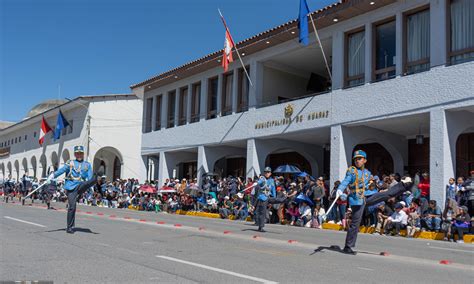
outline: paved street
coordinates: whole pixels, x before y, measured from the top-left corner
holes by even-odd
[[[35,206],[22,206],[17,202],[13,204],[0,203],[1,270],[0,280],[53,280],[57,283],[223,283],[273,283],[313,283],[317,282],[394,283],[437,283],[441,282],[460,283],[471,283],[474,276],[474,246],[469,244],[459,244],[434,241],[365,235],[359,235],[357,256],[348,256],[330,249],[331,245],[342,245],[345,236],[344,232],[300,228],[277,225],[267,225],[267,233],[257,233],[251,223],[234,221],[114,209],[80,206],[76,221],[77,232],[73,235],[66,234],[64,230],[66,219],[64,204],[54,204],[55,210],[47,210],[39,204]],[[450,264],[439,264],[440,260],[449,260]],[[388,252],[387,256],[381,256],[380,252]]]

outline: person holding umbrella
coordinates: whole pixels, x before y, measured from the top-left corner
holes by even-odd
[[[370,206],[378,203],[382,201],[386,201],[390,198],[398,196],[402,194],[411,187],[412,181],[410,177],[404,177],[401,182],[394,185],[387,190],[375,193],[369,196],[369,185],[371,174],[365,167],[367,160],[367,154],[361,150],[355,151],[353,156],[354,166],[349,167],[347,171],[344,179],[338,187],[336,194],[336,200],[343,195],[343,191],[349,186],[348,202],[352,213],[352,217],[346,237],[344,249],[342,251],[343,253],[355,255],[356,253],[351,249],[355,246],[360,223],[363,215],[365,206]]]

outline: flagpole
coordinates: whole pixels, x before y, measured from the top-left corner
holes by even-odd
[[[332,83],[332,76],[328,63],[325,53],[320,40],[319,35],[316,28],[312,15],[312,13],[309,13],[310,18],[312,23],[313,29],[314,29],[317,41],[319,43],[323,56],[328,73],[331,81]]]
[[[238,49],[236,44],[234,42],[234,47],[235,49],[242,66],[247,77],[251,86],[253,86],[253,84],[248,73],[246,68],[240,55],[240,53]],[[219,8],[218,7],[218,11],[220,15],[225,27],[229,32],[230,34],[230,30],[226,24],[223,16]],[[232,40],[233,42],[233,39]]]

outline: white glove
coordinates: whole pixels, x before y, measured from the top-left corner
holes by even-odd
[[[46,181],[49,182],[54,179],[54,173],[51,173],[48,177]]]
[[[412,181],[411,177],[407,177],[409,176],[406,177],[400,181],[403,183],[412,183]]]
[[[342,195],[343,193],[343,191],[341,190],[337,190],[336,195],[338,197]]]

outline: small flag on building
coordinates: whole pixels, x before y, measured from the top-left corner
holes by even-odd
[[[230,63],[233,62],[232,50],[235,46],[235,44],[228,28],[225,21],[223,16],[221,14],[221,18],[224,25],[226,31],[225,38],[224,48],[223,52],[222,65],[224,69],[224,72],[226,72]]]
[[[42,147],[43,144],[45,135],[52,130],[44,118],[45,117],[42,117],[42,121],[40,131],[39,139],[39,143]]]
[[[309,43],[309,38],[308,19],[309,9],[306,0],[300,0],[299,17],[298,25],[299,31],[299,42],[303,44],[304,45],[308,45]]]
[[[64,117],[61,111],[60,110],[57,117],[57,121],[54,134],[54,138],[57,140],[60,138],[62,129],[63,129],[70,125],[69,124],[67,120]]]

